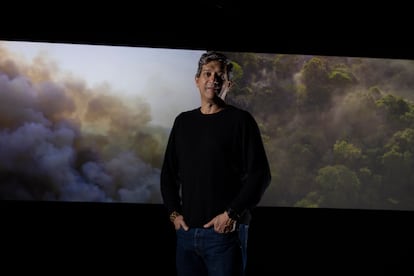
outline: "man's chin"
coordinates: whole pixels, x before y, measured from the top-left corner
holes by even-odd
[[[219,95],[220,90],[219,92],[219,90],[211,89],[206,89],[205,93],[207,94],[205,95],[208,95],[212,97],[215,96]]]

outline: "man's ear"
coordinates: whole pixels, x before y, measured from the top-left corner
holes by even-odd
[[[225,98],[229,92],[233,84],[233,82],[232,81],[228,81],[225,85],[221,91],[218,96],[224,101],[225,101]]]

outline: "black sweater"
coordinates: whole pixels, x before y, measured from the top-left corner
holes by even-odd
[[[252,208],[258,204],[271,179],[269,166],[258,126],[256,122],[249,112],[248,112],[229,105],[221,111],[213,114],[203,114],[199,108],[179,114],[175,119],[168,142],[164,158],[161,175],[161,192],[164,203],[169,213],[177,211],[183,215],[188,227],[201,227],[210,220],[230,207],[240,214],[248,214]]]

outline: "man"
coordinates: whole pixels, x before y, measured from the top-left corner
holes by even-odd
[[[251,211],[259,202],[271,179],[269,166],[258,125],[250,113],[225,103],[225,97],[232,85],[232,74],[233,64],[225,55],[212,51],[203,54],[200,58],[195,78],[195,82],[200,94],[201,106],[195,109],[181,113],[175,118],[166,149],[161,175],[161,189],[162,197],[176,231],[177,242],[176,251],[176,263],[178,276],[201,275],[243,275],[246,263],[247,230],[251,217]]]

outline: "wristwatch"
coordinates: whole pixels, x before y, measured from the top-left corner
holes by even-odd
[[[230,219],[235,220],[237,221],[240,217],[240,215],[232,208],[230,207],[226,209],[226,211]]]

